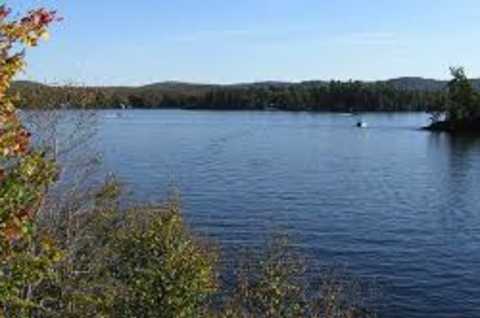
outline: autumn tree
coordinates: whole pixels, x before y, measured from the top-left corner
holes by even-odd
[[[43,302],[35,298],[35,289],[42,283],[43,279],[53,273],[52,266],[59,258],[59,254],[48,236],[35,230],[35,219],[48,185],[55,179],[56,171],[55,164],[42,153],[34,150],[30,144],[30,134],[22,124],[18,116],[16,107],[17,97],[10,94],[9,89],[14,78],[25,66],[24,58],[25,48],[37,46],[40,39],[48,37],[47,29],[51,23],[57,20],[55,12],[42,9],[29,11],[22,19],[9,19],[10,10],[0,5],[0,317],[32,317],[34,313],[42,310]]]

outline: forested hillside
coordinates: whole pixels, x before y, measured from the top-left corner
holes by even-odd
[[[334,81],[309,81],[297,83],[279,82],[264,82],[228,85],[218,85],[166,82],[137,87],[55,87],[24,81],[15,83],[12,89],[22,94],[22,108],[41,108],[50,103],[53,95],[57,101],[57,105],[62,104],[62,100],[72,100],[72,96],[78,95],[83,97],[78,106],[93,108],[167,108],[229,110],[267,110],[355,112],[362,111],[429,111],[441,108],[440,104],[446,92],[447,82],[413,77],[406,77],[384,81],[370,82],[350,81],[346,82]],[[480,80],[473,80],[472,84],[475,89],[480,89]]]

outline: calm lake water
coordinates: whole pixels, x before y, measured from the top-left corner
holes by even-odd
[[[376,281],[382,289],[386,306],[381,313],[386,317],[480,317],[480,139],[456,137],[416,130],[429,121],[425,114],[366,114],[361,117],[371,125],[368,129],[354,128],[356,118],[339,114],[325,114],[262,112],[150,111],[130,110],[117,117],[114,111],[101,112],[100,129],[101,145],[106,165],[130,188],[132,197],[139,200],[159,201],[165,198],[169,186],[173,185],[180,191],[188,221],[195,230],[215,238],[225,250],[236,251],[241,246],[252,246],[263,242],[270,234],[280,230],[289,232],[301,248],[324,264],[342,264],[362,279]]]

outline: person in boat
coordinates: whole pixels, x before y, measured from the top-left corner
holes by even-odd
[[[358,121],[356,125],[357,127],[362,128],[366,128],[368,127],[367,123],[362,121]]]

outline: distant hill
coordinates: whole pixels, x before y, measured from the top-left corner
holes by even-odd
[[[412,90],[431,91],[440,91],[446,89],[448,81],[437,80],[433,79],[427,79],[419,77],[400,77],[402,78],[391,79],[384,82],[389,84],[398,89]],[[480,90],[480,79],[473,79],[471,81],[475,89]]]
[[[399,78],[391,79],[384,82],[389,84],[398,89],[412,90],[431,91],[438,91],[442,90],[446,88],[447,82],[438,80],[421,78],[422,77],[403,77]]]
[[[47,86],[47,85],[37,82],[31,81],[27,81],[19,80],[21,81],[16,81],[12,84],[16,87],[37,87],[35,88],[43,87]]]
[[[167,81],[165,82],[154,83],[146,85],[144,85],[137,88],[144,89],[154,89],[170,91],[185,91],[203,89],[209,89],[218,85],[202,84],[183,82],[171,81]]]

